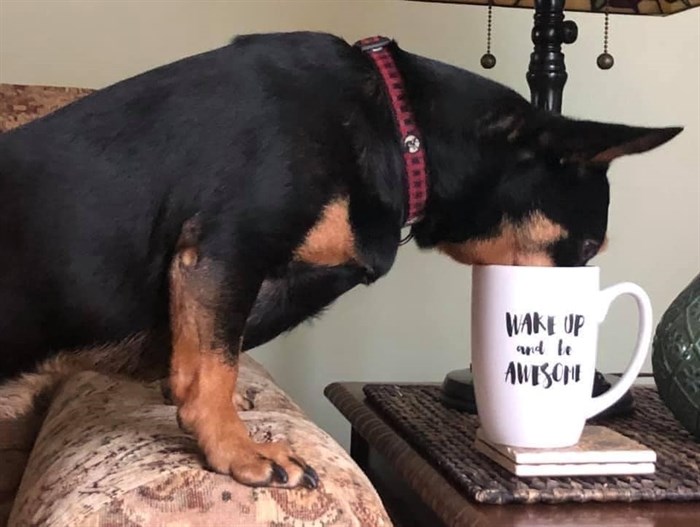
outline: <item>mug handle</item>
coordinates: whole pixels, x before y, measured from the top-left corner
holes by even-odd
[[[600,311],[599,323],[604,320],[611,304],[619,295],[628,294],[635,298],[639,313],[639,328],[636,346],[631,362],[619,381],[606,392],[591,399],[586,417],[587,419],[596,415],[611,406],[621,398],[637,378],[648,352],[651,341],[652,331],[652,309],[650,300],[646,292],[636,284],[625,282],[608,287],[599,293]]]

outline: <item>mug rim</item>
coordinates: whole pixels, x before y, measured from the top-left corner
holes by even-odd
[[[558,270],[554,272],[573,271],[584,271],[582,270],[600,271],[600,266],[569,266],[565,267],[561,266],[533,266],[517,265],[495,264],[473,264],[470,266],[474,269],[480,268],[485,269],[512,269],[535,270],[545,270],[549,271]]]

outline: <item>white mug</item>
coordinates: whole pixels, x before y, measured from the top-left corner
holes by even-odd
[[[650,301],[643,289],[633,283],[621,283],[600,291],[598,267],[534,267],[488,265],[474,267],[472,274],[472,368],[478,416],[486,438],[495,443],[519,447],[556,448],[575,445],[580,439],[586,420],[614,404],[629,388],[637,377],[649,350],[652,328],[652,313]],[[636,348],[630,364],[621,379],[603,395],[592,397],[597,351],[598,326],[604,319],[613,300],[621,294],[629,294],[636,298],[640,319]]]

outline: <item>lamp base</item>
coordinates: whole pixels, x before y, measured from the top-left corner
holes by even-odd
[[[470,369],[459,369],[450,371],[445,377],[443,381],[441,393],[441,401],[446,407],[455,409],[472,414],[477,414],[472,375]]]
[[[441,401],[444,406],[471,414],[477,414],[472,372],[468,369],[458,369],[448,372],[443,381],[441,393]],[[608,417],[630,415],[634,410],[634,402],[633,397],[629,391],[613,405],[594,417]],[[620,378],[615,375],[604,375],[596,370],[592,395],[597,396],[607,391]]]

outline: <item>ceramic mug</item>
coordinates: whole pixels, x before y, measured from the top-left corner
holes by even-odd
[[[586,420],[614,404],[630,387],[638,375],[649,350],[652,330],[652,312],[649,297],[638,285],[622,283],[600,290],[598,267],[537,267],[488,265],[474,267],[472,274],[472,368],[478,416],[485,435],[491,442],[518,447],[555,448],[575,445],[581,436]],[[598,326],[604,319],[613,300],[624,293],[635,297],[640,317],[636,348],[629,366],[619,381],[604,394],[592,398],[597,352]]]

